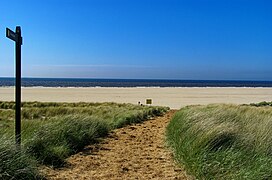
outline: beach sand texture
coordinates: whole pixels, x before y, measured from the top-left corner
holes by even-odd
[[[129,103],[136,104],[140,101],[144,105],[147,98],[152,98],[152,105],[167,106],[173,109],[178,109],[187,105],[192,105],[199,104],[203,105],[213,103],[228,103],[239,104],[256,102],[267,101],[272,101],[272,88],[150,88],[106,88],[102,87],[88,88],[66,88],[32,87],[22,87],[22,101],[60,102],[106,102]],[[13,101],[15,96],[13,87],[0,87],[0,101]]]

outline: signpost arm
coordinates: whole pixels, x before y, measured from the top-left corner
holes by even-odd
[[[22,43],[21,30],[19,26],[17,26],[16,29],[17,40],[15,44],[16,52],[16,87],[15,91],[16,95],[16,107],[15,116],[16,114],[15,128],[16,144],[20,146],[21,142],[21,47]]]

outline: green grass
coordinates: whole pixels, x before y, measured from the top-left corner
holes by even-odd
[[[88,144],[96,142],[97,138],[107,135],[109,130],[107,125],[105,122],[95,118],[82,115],[73,115],[67,116],[52,119],[48,122],[42,125],[34,131],[33,135],[31,139],[26,140],[25,146],[28,153],[32,155],[43,164],[51,165],[56,166],[61,166],[69,155],[73,154]]]
[[[181,164],[185,165],[188,171],[200,179],[264,179],[272,179],[272,107],[261,107],[229,105],[209,105],[207,106],[192,106],[184,108],[177,112],[171,121],[167,128],[167,140],[170,146],[174,150],[176,160]]]
[[[11,140],[6,138],[2,136],[0,139],[1,144],[0,147],[0,179],[2,180],[17,179],[39,179],[43,178],[39,175],[37,168],[37,163],[33,157],[32,157],[22,149],[21,152],[14,144]]]
[[[166,112],[169,108],[162,107],[140,106],[129,104],[105,103],[52,103],[26,102],[22,104],[22,152],[18,151],[13,145],[14,133],[14,102],[0,102],[0,163],[2,162],[0,168],[0,179],[10,178],[21,179],[36,179],[40,178],[37,173],[37,163],[58,167],[64,165],[66,158],[82,149],[86,145],[98,142],[99,139],[107,135],[109,131],[129,124],[141,122],[153,116],[161,115]],[[22,171],[19,163],[23,165],[27,170]],[[30,176],[21,176],[22,172]],[[16,150],[14,151],[6,148],[12,148]],[[10,161],[10,163],[3,163],[3,162]],[[6,177],[7,171],[9,175]]]

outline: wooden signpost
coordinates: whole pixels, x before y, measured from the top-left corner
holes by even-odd
[[[16,32],[14,32],[11,30],[7,28],[6,29],[6,37],[14,41],[15,41],[16,65],[16,85],[15,92],[16,96],[15,97],[16,101],[15,118],[15,140],[17,145],[20,146],[21,142],[21,49],[22,41],[21,30],[20,26],[16,26]]]

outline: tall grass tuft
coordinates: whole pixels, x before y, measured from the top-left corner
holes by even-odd
[[[80,116],[74,116],[70,116],[58,117],[43,125],[38,128],[34,133],[32,138],[26,143],[27,151],[39,160],[43,164],[58,166],[63,165],[65,158],[81,149],[85,146],[91,143],[94,143],[98,137],[102,137],[108,134],[108,127],[106,123],[92,117]]]
[[[42,179],[37,170],[37,164],[35,160],[28,154],[22,150],[19,150],[14,144],[12,140],[2,137],[0,139],[1,144],[0,145],[0,179],[3,180],[17,179],[20,180]]]
[[[167,140],[169,144],[174,150],[177,161],[185,165],[190,172],[200,179],[272,179],[272,108],[266,107],[259,108],[247,106],[225,105],[210,105],[206,106],[192,106],[181,109],[173,118],[167,128]]]

